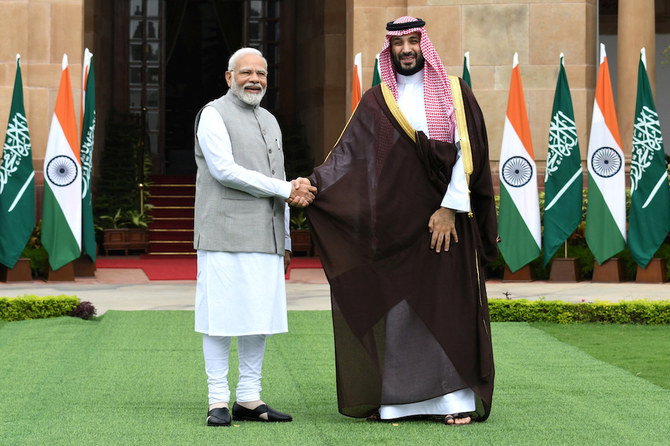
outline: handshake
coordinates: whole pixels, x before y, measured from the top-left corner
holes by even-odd
[[[314,199],[317,192],[317,188],[311,185],[310,181],[306,178],[299,178],[291,180],[292,188],[290,196],[286,201],[289,205],[303,208],[311,204]]]

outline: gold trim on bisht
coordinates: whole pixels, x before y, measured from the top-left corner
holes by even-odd
[[[459,137],[461,153],[463,160],[467,183],[469,188],[470,180],[470,176],[473,171],[473,166],[472,153],[466,120],[462,94],[459,79],[458,77],[449,75],[449,79],[451,88],[453,102]]]
[[[382,81],[381,88],[386,104],[394,117],[408,136],[416,143],[416,139],[415,130],[411,125],[400,109],[390,89]]]

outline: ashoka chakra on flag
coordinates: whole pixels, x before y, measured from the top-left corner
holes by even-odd
[[[76,162],[72,158],[65,155],[59,155],[50,160],[47,166],[47,175],[50,182],[57,186],[63,187],[69,185],[76,179],[78,170]]]
[[[592,170],[601,177],[608,178],[617,174],[621,168],[622,164],[622,160],[620,155],[617,151],[610,147],[601,147],[595,151],[591,159]]]
[[[502,175],[503,179],[509,186],[516,187],[521,187],[528,183],[532,177],[533,172],[533,168],[529,161],[523,157],[519,156],[515,156],[508,159],[504,164],[502,170]]]

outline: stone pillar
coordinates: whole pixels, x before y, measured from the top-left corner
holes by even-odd
[[[646,47],[647,69],[652,90],[655,91],[655,5],[654,0],[619,0],[618,5],[617,57],[616,104],[618,120],[624,153],[631,154],[634,115],[636,102],[636,92],[638,67],[641,48]]]

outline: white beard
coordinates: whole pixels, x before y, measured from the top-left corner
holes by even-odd
[[[232,77],[231,88],[232,93],[234,94],[241,100],[249,105],[254,106],[258,105],[261,101],[267,89],[259,84],[255,84],[251,82],[247,83],[241,87],[236,83],[233,75]],[[252,86],[254,85],[260,86],[261,90],[261,93],[248,93],[243,90],[248,86]]]

